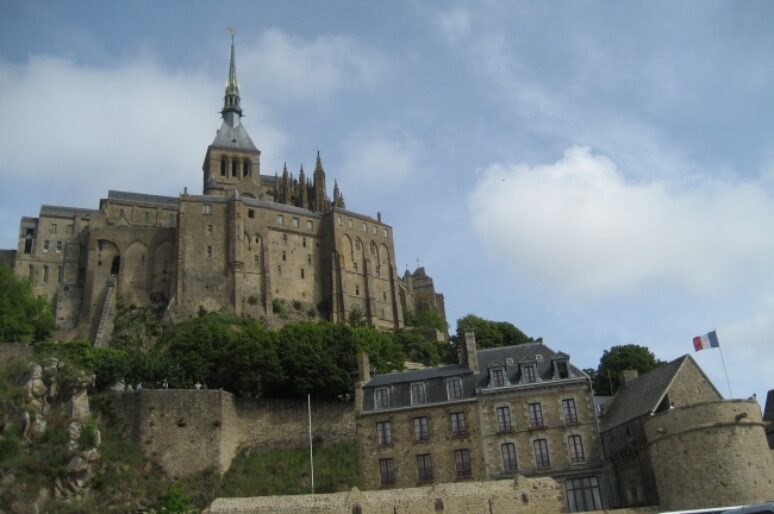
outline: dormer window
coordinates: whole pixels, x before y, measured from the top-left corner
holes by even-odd
[[[411,404],[413,405],[426,403],[425,386],[426,385],[422,382],[411,383],[410,389],[411,397]]]
[[[522,368],[522,383],[532,383],[536,382],[536,378],[535,367],[534,365],[523,365]]]
[[[462,391],[461,378],[454,377],[456,378],[450,378],[447,382],[447,399],[451,401],[452,400],[457,400],[462,399]]]
[[[501,367],[497,367],[490,370],[490,387],[501,387],[505,386],[505,369]]]
[[[374,393],[374,409],[384,409],[389,408],[389,389],[386,387],[382,387],[376,389]]]
[[[563,379],[570,378],[571,375],[569,365],[569,356],[563,352],[559,352],[551,359],[553,371],[553,379]]]

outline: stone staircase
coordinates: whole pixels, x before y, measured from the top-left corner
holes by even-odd
[[[117,276],[113,275],[109,280],[97,329],[94,342],[95,347],[107,347],[113,326],[113,318],[117,281]]]

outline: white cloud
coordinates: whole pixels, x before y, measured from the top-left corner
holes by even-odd
[[[319,36],[311,40],[291,36],[279,30],[267,30],[255,46],[240,47],[237,57],[237,65],[240,80],[254,90],[262,100],[288,102],[324,100],[341,91],[378,84],[387,74],[389,66],[385,57],[377,52],[366,49],[358,42],[348,37],[337,35]]]
[[[407,178],[411,172],[416,171],[419,145],[415,139],[404,131],[384,129],[371,130],[355,132],[346,139],[343,145],[343,163],[337,175],[341,178],[341,182],[346,184],[348,190],[360,190],[361,188],[390,187],[400,184]]]
[[[475,229],[491,251],[497,253],[521,276],[532,276],[537,282],[570,294],[602,294],[629,291],[638,287],[667,284],[676,286],[691,293],[719,293],[752,277],[764,282],[773,280],[770,263],[774,260],[774,194],[760,183],[707,180],[678,185],[663,181],[629,181],[609,158],[592,153],[587,147],[572,147],[555,163],[534,166],[493,164],[483,171],[469,199]]]
[[[471,29],[470,25],[471,21],[470,13],[466,10],[459,7],[455,7],[449,11],[440,13],[437,20],[442,31],[450,43],[455,43],[468,37]]]

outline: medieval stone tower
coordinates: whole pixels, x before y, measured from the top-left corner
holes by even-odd
[[[6,260],[12,261],[17,275],[31,278],[35,293],[51,299],[59,338],[84,337],[103,345],[109,338],[117,306],[163,304],[172,319],[186,319],[201,309],[228,311],[240,316],[264,319],[272,326],[299,319],[345,320],[352,310],[359,310],[372,327],[392,329],[403,327],[403,310],[398,293],[405,288],[397,274],[392,228],[377,218],[345,209],[344,198],[335,182],[332,200],[326,192],[326,174],[318,151],[311,179],[301,166],[297,179],[284,167],[281,174],[261,175],[260,152],[242,122],[243,114],[237,72],[233,35],[221,117],[222,123],[204,156],[202,195],[183,193],[177,197],[110,190],[95,209],[43,205],[37,218],[24,217],[21,221],[17,250],[4,253]]]

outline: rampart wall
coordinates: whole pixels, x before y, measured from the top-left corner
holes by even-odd
[[[656,415],[644,423],[657,484],[661,506],[670,510],[692,508],[702,505],[728,505],[763,502],[774,497],[774,462],[766,440],[758,402],[746,400],[727,400],[701,403],[673,409]]]
[[[238,399],[228,392],[217,390],[147,389],[139,392],[116,393],[114,397],[114,410],[123,422],[127,437],[148,456],[158,461],[169,476],[179,477],[212,468],[222,473],[228,470],[233,458],[241,447],[264,449],[307,445],[308,441],[307,402],[288,400],[258,400]],[[351,403],[329,402],[312,402],[312,437],[320,444],[355,440],[354,410]]]
[[[445,514],[490,513],[549,514],[566,512],[564,493],[560,484],[550,478],[527,478],[519,476],[514,480],[502,480],[478,482],[443,483],[431,487],[362,491],[354,488],[349,492],[328,494],[215,499],[210,508],[210,514],[347,514],[351,513],[368,514]]]

